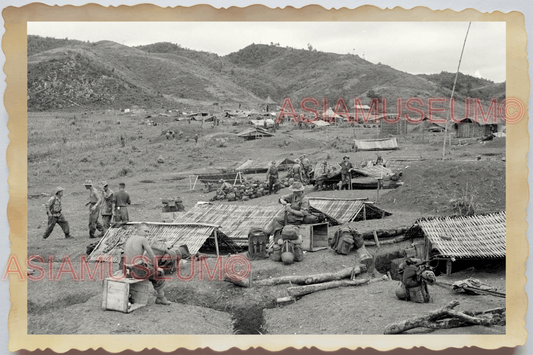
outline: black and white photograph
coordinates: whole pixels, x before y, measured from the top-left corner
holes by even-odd
[[[514,298],[508,291],[508,173],[515,163],[507,147],[507,129],[524,119],[527,107],[518,99],[507,95],[508,26],[505,21],[414,21],[27,21],[27,260],[21,262],[27,266],[27,335],[181,335],[278,336],[381,335],[386,342],[394,335],[411,336],[413,341],[433,336],[508,336],[506,304]]]

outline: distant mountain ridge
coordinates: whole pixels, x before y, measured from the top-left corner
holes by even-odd
[[[280,104],[284,97],[290,97],[294,103],[306,97],[313,97],[320,101],[326,98],[332,106],[340,96],[350,101],[356,96],[367,102],[370,96],[387,97],[391,102],[397,97],[449,97],[451,90],[449,86],[449,73],[425,75],[414,75],[400,71],[386,65],[371,63],[355,55],[345,55],[271,45],[253,44],[225,56],[184,48],[176,44],[165,42],[135,47],[129,47],[110,41],[92,43],[73,40],[34,36],[30,35],[28,39],[28,110],[41,111],[74,108],[123,108],[135,105],[152,108],[165,107],[199,107],[215,103],[228,106],[242,104],[256,108],[269,96]],[[456,95],[458,101],[469,93],[483,95],[483,100],[494,94],[505,94],[505,83],[497,83],[460,74],[461,86]]]

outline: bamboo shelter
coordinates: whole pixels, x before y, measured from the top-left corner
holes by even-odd
[[[243,246],[248,245],[248,232],[252,227],[265,228],[281,209],[281,206],[261,206],[247,205],[225,204],[197,204],[184,214],[180,216],[179,220],[191,223],[201,223],[219,225],[222,232],[233,242],[239,246]]]
[[[180,247],[186,245],[188,250],[191,255],[197,254],[202,246],[211,239],[210,244],[213,244],[218,252],[220,245],[225,245],[231,249],[236,250],[236,245],[223,234],[219,230],[219,226],[211,224],[189,223],[163,223],[145,222],[149,227],[150,231],[146,237],[151,245],[155,243],[163,243],[169,248],[175,251],[179,251]],[[135,234],[136,228],[141,222],[130,222],[120,228],[110,228],[106,233],[92,252],[89,257],[89,261],[108,260],[111,258],[113,262],[119,262],[124,244],[129,237]]]
[[[405,234],[409,237],[424,237],[425,259],[433,258],[439,260],[446,260],[446,273],[451,275],[452,263],[457,260],[478,260],[501,259],[506,257],[506,211],[496,213],[467,216],[451,216],[419,219]]]
[[[314,212],[323,213],[328,221],[332,225],[338,225],[356,221],[371,219],[377,219],[392,215],[391,213],[384,211],[365,199],[319,198],[321,197],[309,197],[309,201],[311,209]]]

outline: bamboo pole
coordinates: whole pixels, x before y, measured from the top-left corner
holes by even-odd
[[[215,243],[216,253],[218,257],[219,255],[219,248],[217,235],[218,233],[217,234],[217,230],[216,228],[213,232],[214,234]]]
[[[464,51],[465,46],[471,24],[471,22],[469,22],[468,28],[465,37],[457,69],[455,77],[451,95],[450,97],[450,101],[452,100],[455,92],[456,84],[460,68],[462,58]],[[446,140],[448,133],[448,124],[450,120],[451,116],[451,112],[449,112],[449,119],[446,121],[445,128],[443,144],[442,159],[443,160],[445,159],[446,149]],[[451,142],[451,138],[450,136],[450,140]]]

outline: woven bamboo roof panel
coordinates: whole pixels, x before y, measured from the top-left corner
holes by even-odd
[[[212,224],[221,226],[220,230],[238,245],[247,245],[248,241],[248,232],[252,227],[265,228],[282,208],[278,206],[264,206],[248,205],[226,204],[197,204],[174,222],[199,223]]]
[[[430,240],[433,248],[438,250],[441,255],[446,257],[465,258],[498,258],[505,257],[506,253],[506,211],[497,213],[482,215],[477,215],[465,217],[442,217],[418,220],[414,225],[418,224],[426,237]]]
[[[364,201],[358,200],[344,200],[340,199],[330,200],[325,200],[309,198],[309,200],[311,207],[319,211],[335,221],[338,224],[344,224],[349,222],[353,220],[356,215],[360,213],[364,205]]]
[[[397,139],[394,137],[390,138],[380,139],[354,139],[355,144],[358,150],[394,150],[399,148],[398,146]]]
[[[195,224],[152,223],[147,223],[150,230],[146,237],[151,245],[162,242],[168,247],[176,250],[182,245],[187,245],[190,254],[196,254],[200,248],[215,229],[215,226],[210,226]],[[96,261],[100,257],[104,257],[105,261],[108,257],[112,257],[113,262],[119,262],[121,253],[125,242],[130,236],[135,234],[136,227],[139,223],[133,223],[129,222],[121,228],[110,228],[90,255],[89,261]]]

